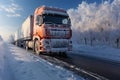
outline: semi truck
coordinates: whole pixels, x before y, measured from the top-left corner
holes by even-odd
[[[24,47],[27,51],[30,48],[34,49],[33,50],[36,54],[45,53],[64,53],[72,50],[72,45],[71,36],[72,38],[71,22],[69,17],[66,11],[62,9],[58,8],[49,7],[45,6],[42,6],[35,9],[34,15],[30,15],[22,24],[20,28],[15,32],[15,44],[18,46]]]

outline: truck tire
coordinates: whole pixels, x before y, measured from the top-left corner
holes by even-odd
[[[40,47],[39,42],[38,40],[35,40],[34,46],[35,54],[38,55],[40,54],[40,50],[39,47],[40,49],[39,45]]]

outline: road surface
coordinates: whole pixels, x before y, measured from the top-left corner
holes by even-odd
[[[88,56],[75,54],[74,53],[72,54],[68,54],[68,57],[66,58],[58,58],[60,59],[74,65],[76,65],[76,66],[92,72],[95,73],[96,73],[107,78],[111,80],[120,80],[120,63],[119,62],[115,62],[107,60],[105,60],[98,58]]]
[[[59,57],[59,55],[52,55],[52,57],[54,57],[58,59],[68,63],[72,65],[74,65],[87,71],[89,71],[97,74],[111,80],[120,80],[120,62],[116,62],[108,60],[105,60],[104,58],[104,60],[100,58],[97,58],[89,56],[77,54],[72,53],[68,53],[67,56],[68,57]],[[42,55],[45,56],[47,55]]]

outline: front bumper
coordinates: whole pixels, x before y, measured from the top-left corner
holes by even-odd
[[[42,44],[44,48],[39,50],[42,52],[58,52],[56,53],[61,52],[65,52],[73,50],[72,49],[72,44],[69,42],[71,42],[70,39],[45,39],[41,40],[43,44]]]

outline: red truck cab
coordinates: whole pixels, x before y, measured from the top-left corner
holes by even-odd
[[[37,53],[44,52],[63,52],[70,51],[72,47],[72,43],[70,39],[72,35],[71,25],[69,17],[66,11],[62,9],[55,8],[43,6],[41,7],[40,7],[35,10],[34,17],[33,34],[34,47],[34,51]]]

